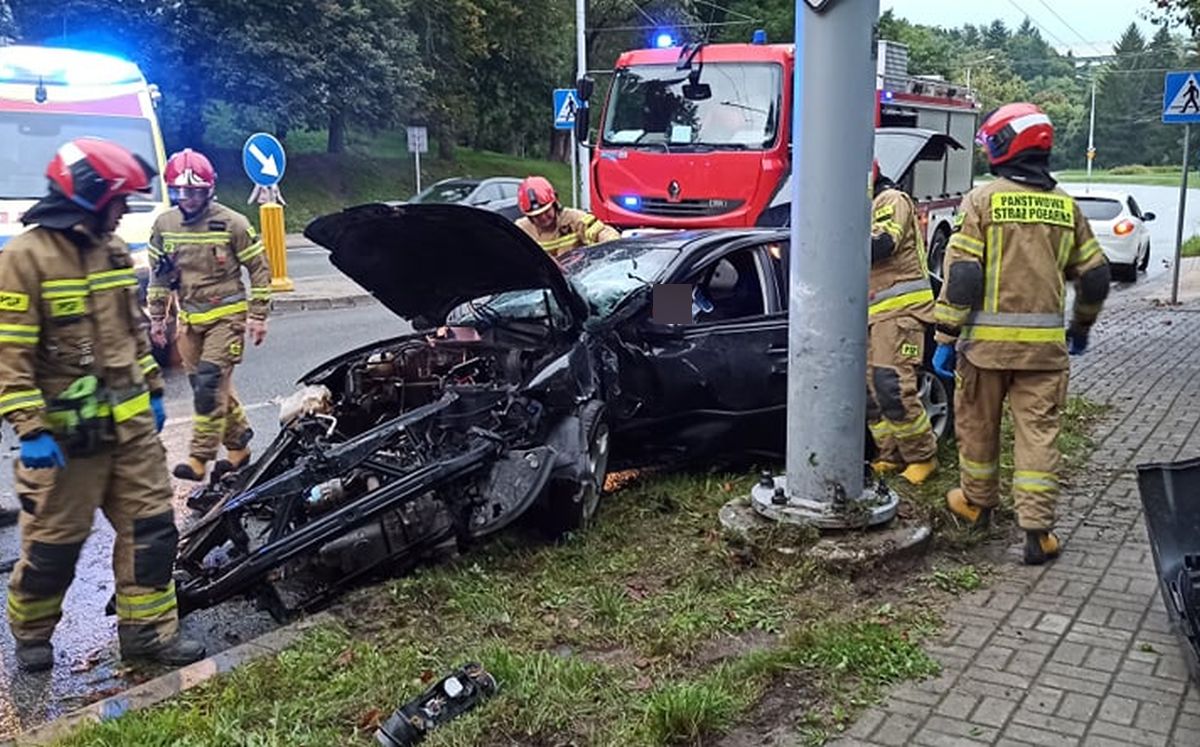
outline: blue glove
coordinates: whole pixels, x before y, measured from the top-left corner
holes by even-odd
[[[1075,324],[1071,324],[1066,332],[1066,336],[1068,344],[1068,351],[1070,355],[1079,355],[1084,353],[1088,346],[1089,330]]]
[[[32,438],[20,440],[20,461],[26,468],[35,469],[56,467],[65,467],[66,461],[57,443],[49,433],[43,432]]]
[[[932,366],[935,373],[940,377],[944,379],[953,379],[956,360],[956,354],[954,344],[950,343],[942,343],[937,346],[932,359]]]
[[[150,398],[151,408],[154,414],[157,432],[161,432],[164,426],[166,419],[165,407],[163,403],[161,394],[152,394]]]

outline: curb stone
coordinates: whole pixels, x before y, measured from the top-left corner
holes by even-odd
[[[119,717],[129,712],[157,705],[235,668],[260,658],[276,655],[313,629],[337,621],[331,613],[321,612],[187,666],[173,671],[122,692],[66,714],[53,721],[28,730],[1,745],[44,745],[65,737],[84,725],[103,722]]]
[[[368,293],[361,293],[345,296],[271,299],[270,308],[271,312],[278,312],[324,310],[356,307],[375,300],[374,296]]]

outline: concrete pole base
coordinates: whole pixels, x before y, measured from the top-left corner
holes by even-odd
[[[868,486],[861,496],[840,503],[809,500],[793,496],[787,490],[785,475],[774,476],[765,475],[751,490],[751,505],[762,516],[781,522],[808,525],[827,530],[850,529],[881,525],[892,520],[897,513],[899,497],[880,481],[873,487]]]

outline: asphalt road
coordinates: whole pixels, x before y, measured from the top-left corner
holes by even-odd
[[[49,674],[32,675],[17,671],[13,643],[7,624],[0,625],[0,740],[137,681],[137,674],[121,672],[115,646],[115,618],[106,618],[102,611],[114,588],[110,562],[113,534],[107,522],[98,512],[93,533],[85,545],[74,582],[64,602],[64,617],[55,634],[56,668]],[[407,331],[405,324],[378,305],[339,310],[280,314],[271,320],[268,339],[261,348],[248,348],[245,361],[236,371],[235,381],[257,436],[254,442],[263,448],[277,433],[277,398],[293,391],[295,379],[337,352]],[[275,627],[270,617],[246,602],[232,602],[191,614],[183,621],[186,632],[204,639],[211,654],[252,638]],[[163,434],[171,465],[185,456],[190,429],[191,393],[185,376],[179,371],[169,371],[165,403],[169,419]],[[12,433],[6,432],[0,452],[0,494],[5,505],[14,505],[11,480],[14,449]],[[0,528],[0,559],[16,556],[19,541],[16,527]],[[182,517],[188,512],[181,502],[189,485],[178,482],[177,509]]]

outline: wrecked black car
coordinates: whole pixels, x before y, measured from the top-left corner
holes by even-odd
[[[184,612],[238,596],[254,597],[278,618],[319,605],[366,575],[400,572],[416,562],[482,539],[525,517],[553,535],[585,527],[594,514],[609,468],[781,457],[784,449],[787,349],[787,231],[759,230],[680,232],[625,238],[552,258],[512,223],[494,213],[464,206],[368,204],[316,219],[304,233],[329,251],[335,265],[418,331],[345,353],[302,377],[300,389],[281,404],[281,433],[259,457],[241,470],[216,475],[189,500],[204,513],[180,535],[177,590]],[[950,427],[949,394],[936,376],[922,379],[927,406],[939,436]],[[677,300],[664,320],[664,288]]]

